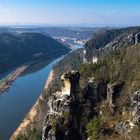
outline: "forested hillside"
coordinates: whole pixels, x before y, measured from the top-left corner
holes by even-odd
[[[1,72],[15,66],[20,65],[24,63],[29,62],[34,60],[38,60],[44,58],[49,59],[58,55],[60,56],[60,55],[64,54],[70,50],[65,46],[48,36],[43,35],[38,33],[24,33],[18,34],[4,33],[0,33],[0,72]]]

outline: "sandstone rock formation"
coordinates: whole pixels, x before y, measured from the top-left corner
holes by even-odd
[[[87,62],[93,62],[93,63],[97,62],[98,57],[105,52],[113,50],[121,49],[125,47],[129,47],[137,44],[140,43],[140,29],[133,29],[133,28],[127,31],[127,29],[121,30],[112,30],[100,31],[99,33],[95,34],[93,38],[86,43],[83,54],[85,64]]]
[[[63,121],[62,119],[64,114],[70,114],[73,109],[74,108],[75,108],[75,111],[76,112],[71,114],[77,114],[77,110],[75,107],[79,104],[75,104],[71,102],[73,101],[76,100],[78,96],[77,95],[79,92],[79,84],[80,76],[79,72],[75,71],[72,71],[62,75],[61,79],[63,83],[62,91],[54,93],[52,96],[50,96],[48,104],[48,112],[46,117],[44,121],[44,126],[42,132],[43,130],[42,136],[42,140],[47,140],[64,139],[64,137],[68,137],[66,133],[70,133],[65,131],[63,127],[63,125],[57,120]],[[77,119],[77,115],[72,115],[74,116],[71,116],[73,121],[75,121],[71,124],[74,124],[76,129],[78,129],[78,124],[76,123],[78,118]],[[73,107],[72,106],[76,105]]]
[[[110,84],[110,82],[107,86],[107,99],[109,104],[110,112],[112,115],[115,113],[115,101],[117,97],[118,95],[119,97],[119,92],[120,92],[122,87],[124,83],[118,83]]]
[[[140,123],[140,90],[136,91],[132,96],[132,102],[131,106],[132,110],[132,122],[135,123]]]
[[[135,44],[136,46],[139,42],[140,44],[140,32],[139,32],[135,34]]]

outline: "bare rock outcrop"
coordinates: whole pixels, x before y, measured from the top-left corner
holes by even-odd
[[[61,90],[62,91],[57,91],[57,92],[52,94],[49,98],[48,104],[48,111],[46,116],[44,122],[42,133],[42,140],[49,140],[62,139],[62,140],[67,137],[70,133],[70,132],[65,131],[62,124],[64,123],[63,120],[64,113],[65,114],[69,114],[69,115],[72,119],[74,122],[72,123],[78,130],[77,125],[78,127],[77,120],[78,119],[76,114],[77,112],[77,105],[73,103],[77,103],[74,101],[77,100],[78,96],[77,95],[79,92],[79,84],[80,76],[79,72],[76,71],[72,71],[65,74],[61,77],[62,83],[63,81],[63,86]],[[76,113],[72,113],[73,109],[74,108],[75,108]],[[75,107],[72,106],[76,105]]]
[[[118,82],[116,82],[112,84],[109,83],[107,86],[107,99],[109,104],[110,112],[112,115],[115,113],[115,99],[118,97],[122,87],[124,83],[120,82],[116,83]]]
[[[139,32],[135,34],[135,44],[136,46],[139,42],[140,44],[140,32]]]
[[[131,106],[132,112],[131,110],[132,116],[132,122],[135,123],[140,123],[140,90],[136,91],[132,96],[132,102]]]

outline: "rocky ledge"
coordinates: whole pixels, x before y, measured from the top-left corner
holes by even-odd
[[[79,72],[75,71],[72,71],[63,75],[62,75],[61,79],[63,83],[63,85],[61,89],[61,91],[56,91],[58,92],[51,94],[53,95],[49,97],[48,107],[48,111],[44,121],[44,124],[42,136],[42,140],[61,139],[65,139],[63,138],[69,137],[70,133],[69,131],[64,131],[64,128],[60,128],[63,127],[61,124],[60,122],[64,119],[63,117],[65,116],[65,120],[74,108],[71,106],[75,106],[75,111],[73,112],[77,113],[73,116],[71,116],[77,123],[78,118],[77,117],[78,109],[77,111],[78,100],[79,86],[80,75]],[[76,124],[73,122],[75,126],[72,126],[78,131],[79,131],[78,124]],[[71,105],[72,101],[76,103]],[[62,122],[62,124],[63,125],[64,122]],[[59,122],[58,120],[60,120],[61,121]],[[59,130],[56,130],[57,129]]]
[[[116,102],[117,98],[119,98],[121,90],[124,84],[123,82],[116,82],[112,84],[105,81],[103,79],[97,83],[94,80],[94,78],[90,78],[84,88],[80,86],[80,73],[77,71],[72,71],[64,74],[61,78],[62,85],[61,90],[54,93],[50,96],[47,105],[48,106],[47,110],[47,114],[44,119],[42,133],[42,140],[77,140],[75,139],[82,140],[91,139],[88,133],[87,127],[91,120],[96,117],[99,118],[104,118],[106,113],[110,114],[110,118],[112,115],[112,119],[116,114],[117,105]],[[99,133],[102,136],[107,135],[111,135],[116,134],[122,136],[126,136],[127,138],[131,138],[130,134],[134,127],[140,120],[139,107],[140,95],[140,91],[136,91],[132,96],[131,103],[132,101],[130,112],[130,117],[127,119],[120,122],[114,122],[112,125],[111,122],[106,122],[102,127]],[[122,115],[125,112],[121,109],[120,112],[122,111]],[[104,112],[107,108],[108,112]],[[108,126],[106,123],[109,123]]]

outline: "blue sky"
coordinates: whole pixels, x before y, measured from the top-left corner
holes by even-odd
[[[140,0],[0,0],[0,24],[80,24],[101,26],[116,25],[140,25]]]

